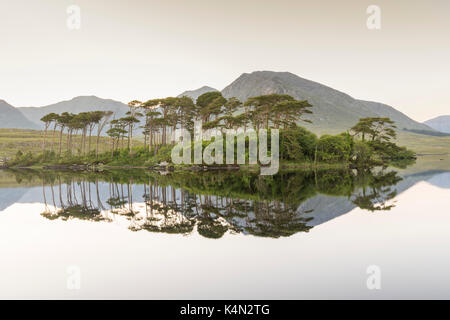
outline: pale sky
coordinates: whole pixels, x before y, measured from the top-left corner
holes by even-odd
[[[127,0],[0,0],[0,97],[15,106],[40,106],[70,99],[79,95],[95,95],[124,102],[176,95],[184,91],[208,85],[221,90],[241,74],[259,70],[288,71],[345,92],[356,98],[389,104],[420,122],[450,112],[450,0],[369,0],[316,1],[290,0]],[[373,4],[381,7],[381,30],[369,30],[366,25],[368,6]],[[77,5],[81,10],[81,30],[70,30],[67,26],[69,5]]]

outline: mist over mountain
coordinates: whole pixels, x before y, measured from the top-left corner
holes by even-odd
[[[209,92],[213,92],[220,91],[216,89],[208,86],[204,86],[200,88],[199,89],[186,91],[179,95],[177,96],[180,97],[186,96],[192,98],[195,102],[199,96],[205,93]]]
[[[302,123],[301,125],[314,131],[319,132],[339,132],[347,130],[359,121],[360,118],[367,117],[389,117],[396,122],[397,126],[400,130],[405,129],[416,130],[433,131],[433,129],[424,124],[417,122],[390,106],[381,103],[358,100],[344,93],[316,82],[301,78],[294,74],[287,72],[258,71],[249,74],[245,73],[221,91],[226,98],[235,97],[245,102],[249,97],[276,93],[279,94],[288,94],[299,100],[307,100],[314,106],[311,110],[314,114],[304,117],[312,121],[312,124]]]
[[[31,129],[37,129],[40,127],[33,123],[26,118],[20,111],[9,104],[5,100],[0,100],[0,128],[8,128]]]
[[[24,114],[27,119],[39,126],[39,128],[43,128],[44,126],[40,119],[45,115],[49,113],[59,113],[67,112],[76,113],[94,111],[113,111],[116,118],[123,117],[129,109],[127,105],[121,102],[109,99],[104,99],[94,96],[79,96],[67,101],[63,101],[58,103],[42,107],[28,107],[16,108]]]
[[[445,115],[447,116],[441,116],[424,122],[424,124],[425,124],[434,129],[438,131],[446,133],[450,133],[450,115]]]

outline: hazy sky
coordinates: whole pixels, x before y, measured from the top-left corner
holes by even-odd
[[[157,97],[176,95],[184,91],[206,85],[222,89],[242,73],[260,70],[288,71],[345,92],[356,98],[372,100],[389,104],[421,121],[443,114],[450,114],[450,0],[411,1],[407,0],[344,0],[340,1],[236,0],[219,1],[211,0],[11,0],[0,0],[0,98],[16,106],[40,106],[82,95],[95,95],[127,102],[133,99],[144,100]],[[371,3],[381,8],[381,30],[369,30],[366,25],[367,15],[366,10]],[[67,26],[69,5],[78,5],[81,10],[81,30],[70,30]]]

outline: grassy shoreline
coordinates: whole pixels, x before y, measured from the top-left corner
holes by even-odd
[[[228,171],[230,170],[235,171],[259,171],[261,167],[258,165],[253,165],[227,166],[188,165],[181,165],[155,166],[109,165],[95,166],[97,165],[81,165],[75,164],[61,165],[41,164],[43,165],[22,166],[0,167],[4,169],[22,169],[45,170],[59,170],[87,171],[116,170],[121,170],[138,169],[158,171],[181,171],[179,170],[187,171],[213,171],[217,170]],[[351,163],[317,163],[304,162],[300,163],[282,163],[279,165],[279,169],[287,170],[294,169],[339,169],[350,168]]]
[[[192,141],[189,146],[182,149],[175,142],[155,144],[143,146],[135,146],[129,141],[127,146],[112,148],[108,151],[92,150],[89,143],[86,151],[86,141],[82,140],[81,148],[77,150],[72,149],[76,136],[70,136],[68,147],[64,153],[46,149],[44,143],[42,154],[19,150],[13,159],[2,162],[4,166],[19,168],[27,168],[84,171],[98,171],[106,168],[117,169],[151,169],[161,171],[188,170],[197,171],[228,170],[261,170],[264,175],[263,167],[276,172],[280,169],[316,169],[337,168],[364,169],[372,167],[393,165],[398,166],[404,166],[416,159],[416,153],[391,141],[396,135],[393,129],[389,127],[393,121],[374,119],[362,119],[355,128],[365,128],[367,120],[373,125],[374,120],[386,124],[386,135],[376,135],[378,131],[373,128],[371,139],[367,140],[364,135],[360,139],[348,132],[337,135],[324,135],[319,138],[313,133],[301,127],[296,126],[280,130],[276,137],[279,146],[276,152],[276,164],[273,159],[267,166],[257,161],[257,154],[250,152],[251,148],[257,148],[258,144],[267,143],[273,148],[273,141],[262,142],[256,135],[253,139],[243,134],[227,144],[222,139],[217,141],[209,140],[201,141],[200,149],[202,158],[199,165],[191,164],[197,160],[197,144]],[[233,150],[232,158],[242,163],[250,162],[255,164],[243,165],[205,164],[201,162],[208,162],[205,157],[214,157],[214,162],[226,163],[224,154],[229,162],[229,150]],[[184,165],[174,165],[173,161],[188,163]]]

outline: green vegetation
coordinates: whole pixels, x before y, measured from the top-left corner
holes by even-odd
[[[289,129],[281,131],[280,144],[281,160],[335,163],[351,163],[357,167],[365,167],[415,159],[415,153],[407,148],[398,146],[391,141],[396,138],[396,133],[394,124],[389,118],[364,118],[348,132],[336,135],[323,135],[319,138],[305,129],[298,127],[293,127]]]
[[[245,131],[251,129],[257,132],[262,129],[280,129],[280,160],[285,163],[309,163],[316,166],[320,163],[332,163],[351,164],[357,167],[366,167],[385,164],[389,162],[415,159],[415,153],[392,142],[397,134],[394,122],[388,118],[363,118],[347,132],[336,135],[323,135],[319,138],[297,124],[301,121],[309,122],[302,117],[310,112],[311,105],[306,101],[298,101],[288,95],[271,94],[249,98],[244,104],[235,98],[225,99],[220,92],[208,92],[198,97],[196,104],[190,97],[154,99],[146,102],[133,101],[128,104],[130,109],[124,118],[112,119],[112,112],[97,111],[74,114],[65,112],[60,115],[53,113],[44,116],[41,120],[45,125],[42,140],[42,153],[18,151],[13,159],[7,162],[8,166],[69,165],[91,165],[102,164],[110,166],[152,166],[162,162],[171,162],[171,151],[175,143],[173,132],[178,128],[184,128],[193,133],[195,119],[201,120],[205,129],[216,129],[223,133],[227,129],[244,128],[244,133],[237,137],[235,144],[242,139],[246,139],[247,146],[256,138],[246,137]],[[135,130],[141,128],[144,136],[143,146],[135,146],[133,142]],[[108,124],[109,128],[106,132],[109,138],[100,136]],[[96,127],[96,140],[92,143],[92,135]],[[213,141],[203,141],[204,149]],[[54,141],[58,130],[58,142]],[[47,132],[52,128],[52,134]]]
[[[95,153],[98,155],[99,151],[100,136],[105,126],[113,114],[112,112],[98,111],[91,112],[84,112],[76,114],[65,112],[60,115],[53,113],[48,114],[41,118],[41,120],[45,125],[42,149],[43,149],[43,159],[46,159],[46,141],[48,128],[53,124],[53,133],[59,128],[59,140],[58,157],[62,157],[62,140],[65,129],[67,132],[66,154],[70,157],[73,152],[73,138],[79,131],[81,134],[81,140],[80,147],[78,150],[78,154],[86,155],[86,145],[88,140],[88,151],[92,150],[91,149],[92,129],[97,125],[97,133]],[[89,131],[89,138],[87,136]]]
[[[450,154],[450,137],[438,137],[420,134],[407,132],[403,131],[399,131],[397,136],[397,140],[399,144],[406,146],[414,151],[418,154]]]
[[[11,158],[15,156],[18,151],[25,153],[31,152],[34,156],[42,153],[43,131],[24,129],[0,129],[0,160]],[[46,150],[51,151],[58,152],[59,144],[59,132],[54,133],[51,129],[47,135]],[[102,153],[110,149],[111,145],[111,141],[106,137],[101,136],[99,143],[99,152]],[[76,154],[81,147],[81,142],[82,138],[81,135],[73,135],[72,139],[73,145],[72,144],[73,152]],[[62,141],[62,149],[67,150],[67,135],[64,133]],[[139,140],[135,140],[135,145],[141,146],[142,142]],[[93,143],[91,151],[94,150],[95,145]]]

